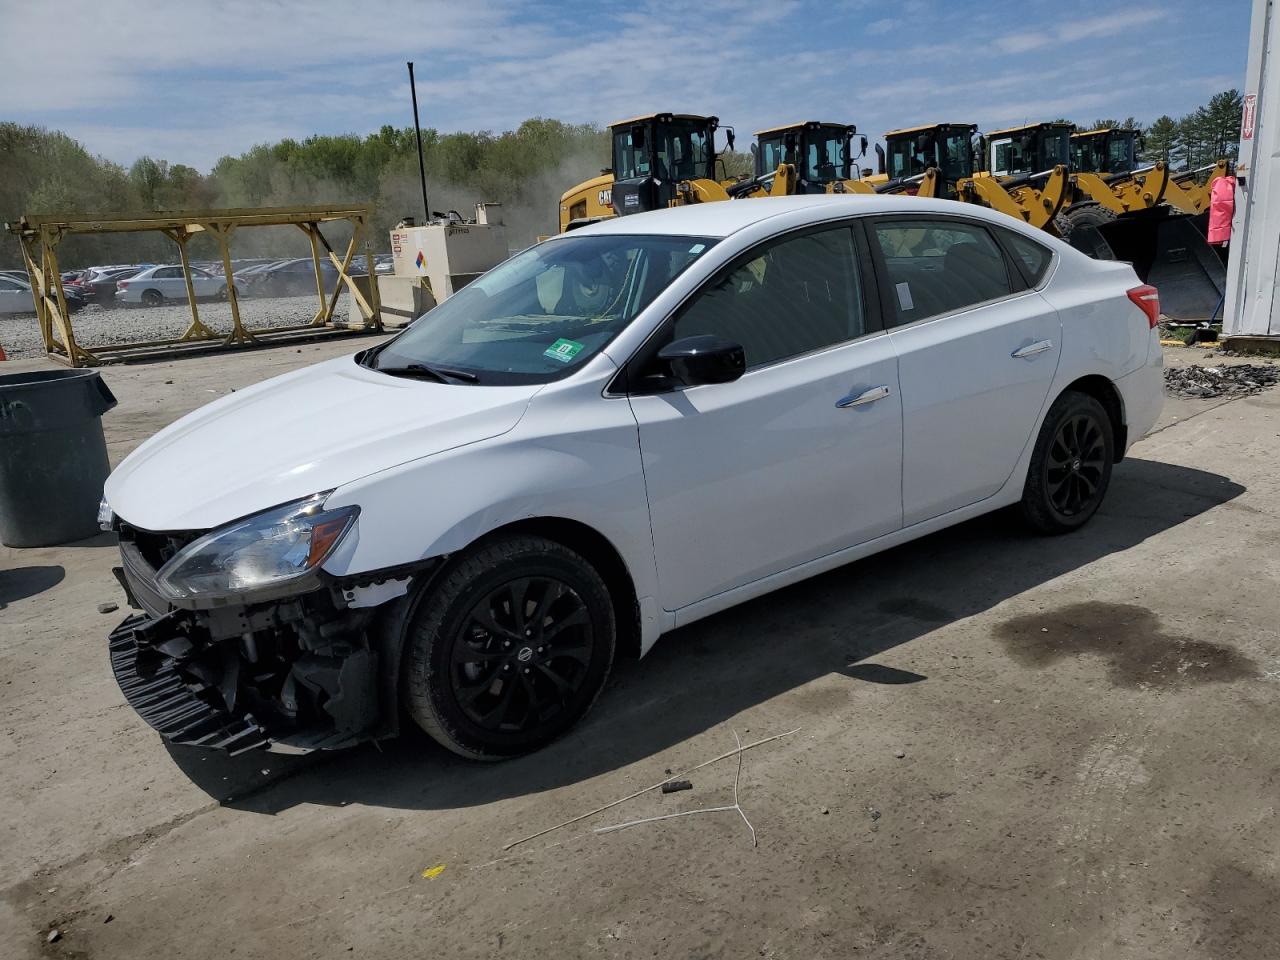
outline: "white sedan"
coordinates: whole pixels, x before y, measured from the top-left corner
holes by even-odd
[[[537,245],[495,268],[383,345],[242,389],[188,416],[142,444],[108,479],[102,519],[120,532],[124,579],[140,611],[111,634],[112,663],[127,698],[169,740],[227,748],[329,748],[392,735],[405,711],[449,750],[483,760],[519,755],[552,740],[580,719],[600,694],[616,654],[642,655],[667,631],[823,571],[1001,507],[1015,506],[1037,532],[1065,534],[1090,520],[1104,497],[1113,466],[1154,423],[1163,400],[1157,294],[1122,263],[1096,261],[1001,214],[951,202],[881,196],[758,199],[691,206],[606,221]]]
[[[117,283],[116,300],[121,303],[157,306],[168,300],[186,300],[188,295],[182,267],[173,265],[163,265],[149,268]],[[224,278],[213,275],[201,269],[193,267],[190,272],[193,291],[197,299],[224,297],[226,293],[226,286]]]

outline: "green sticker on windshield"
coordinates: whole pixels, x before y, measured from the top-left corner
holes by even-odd
[[[561,338],[554,343],[544,352],[543,356],[565,363],[571,362],[583,348],[583,344],[567,339]]]

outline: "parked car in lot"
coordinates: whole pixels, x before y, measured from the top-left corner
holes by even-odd
[[[7,275],[0,277],[0,315],[23,314],[36,314],[32,290],[26,279],[17,279]],[[68,312],[74,313],[85,306],[85,299],[74,289],[63,289]]]
[[[1041,534],[1069,533],[1089,521],[1105,497],[1113,465],[1154,423],[1163,402],[1158,297],[1125,263],[1097,261],[1002,214],[958,203],[889,197],[805,197],[688,206],[603,222],[539,244],[492,270],[383,345],[247,387],[183,418],[141,445],[107,480],[102,517],[120,534],[124,580],[140,610],[110,635],[112,665],[128,701],[169,740],[231,749],[336,747],[392,735],[405,712],[448,749],[491,760],[528,752],[580,720],[602,690],[616,654],[644,654],[663,633],[788,584],[998,508],[1013,507]]]
[[[187,291],[182,266],[165,265],[147,268],[128,278],[117,280],[117,302],[157,306],[168,300],[187,300]],[[226,289],[225,280],[193,267],[191,271],[192,288],[197,299],[225,297]]]
[[[273,297],[316,294],[315,266],[310,258],[283,261],[271,264],[253,276],[250,289],[254,295]],[[331,292],[338,277],[338,270],[329,260],[322,260],[320,264],[322,281],[327,292]],[[353,266],[350,271],[355,274],[358,270]]]
[[[112,304],[115,300],[119,281],[129,279],[142,271],[143,267],[135,266],[96,268],[86,273],[77,283],[77,287],[89,302]]]

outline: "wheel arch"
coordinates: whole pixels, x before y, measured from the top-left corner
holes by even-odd
[[[468,551],[500,537],[519,535],[533,535],[557,542],[583,556],[599,573],[609,591],[613,602],[619,652],[633,659],[639,659],[641,649],[638,601],[634,580],[621,553],[611,541],[596,529],[583,522],[562,517],[545,516],[520,519],[497,527],[467,546]]]
[[[498,526],[478,537],[461,549],[444,556],[418,574],[407,593],[385,605],[369,628],[369,637],[382,662],[379,672],[380,698],[385,707],[376,740],[398,734],[403,704],[401,684],[408,647],[408,630],[417,608],[453,560],[494,540],[509,536],[532,535],[555,541],[580,554],[597,569],[609,590],[614,609],[619,654],[638,660],[642,649],[639,605],[633,578],[620,552],[606,536],[587,524],[561,517],[544,516],[524,518]]]
[[[1099,402],[1107,412],[1113,431],[1115,456],[1113,461],[1118,464],[1124,457],[1127,446],[1127,427],[1122,397],[1112,381],[1108,377],[1098,374],[1092,374],[1078,378],[1067,385],[1058,395],[1070,391],[1082,393],[1091,396]]]

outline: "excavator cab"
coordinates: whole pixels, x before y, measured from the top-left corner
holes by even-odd
[[[1102,128],[1094,130],[1076,133],[1071,136],[1071,163],[1074,170],[1097,173],[1107,175],[1132,173],[1138,166],[1137,156],[1140,146],[1141,135],[1138,130],[1115,128]]]
[[[974,172],[973,139],[977,131],[977,124],[945,123],[941,124],[889,131],[885,136],[887,155],[880,172],[887,175],[889,184],[905,184],[912,181],[925,179],[925,174],[931,169],[939,171],[943,196],[954,198],[957,182],[972,177]]]
[[[993,177],[1017,177],[1047,173],[1059,166],[1070,168],[1072,159],[1071,124],[1062,122],[1045,122],[991,132],[985,136],[987,169]]]
[[[855,125],[813,121],[806,121],[756,132],[754,180],[759,182],[775,173],[781,164],[789,164],[795,168],[795,194],[826,194],[833,184],[853,179],[853,162],[866,151],[866,137],[861,138],[858,154],[854,154],[856,129]]]
[[[714,135],[719,126],[718,117],[680,114],[659,113],[628,119],[610,125],[612,144],[612,183],[611,204],[614,213],[618,216],[665,208],[677,200],[681,185],[694,181],[714,181],[716,161]],[[732,129],[727,128],[729,149],[733,143]]]

